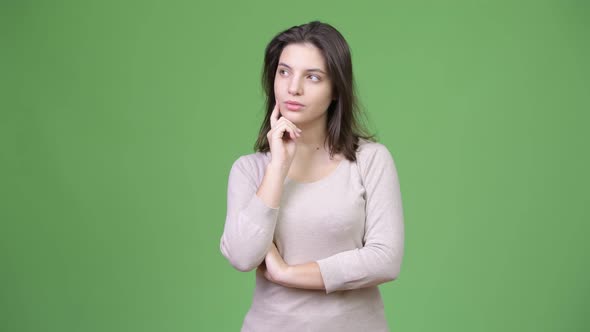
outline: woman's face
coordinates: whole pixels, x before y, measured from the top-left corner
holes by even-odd
[[[274,90],[281,114],[292,122],[300,126],[318,121],[327,122],[327,109],[332,99],[332,84],[327,72],[325,60],[319,49],[310,43],[290,44],[285,47],[280,55],[279,62],[275,75]]]

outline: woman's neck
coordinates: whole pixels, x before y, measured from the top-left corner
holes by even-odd
[[[296,125],[302,130],[301,136],[297,138],[296,142],[297,146],[296,159],[303,161],[316,160],[320,159],[321,160],[329,158],[329,146],[326,140],[327,134],[327,122],[317,121],[311,126]]]
[[[297,149],[307,153],[323,150],[328,147],[324,146],[326,140],[327,132],[327,126],[325,121],[317,121],[311,125],[306,126],[302,125],[298,125],[296,126],[302,130],[300,138],[299,136],[296,141],[297,145]]]

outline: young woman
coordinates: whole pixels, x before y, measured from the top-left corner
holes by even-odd
[[[241,156],[234,162],[229,174],[226,222],[220,243],[220,251],[238,271],[250,271],[256,268],[256,285],[252,305],[245,317],[241,331],[261,332],[270,331],[339,331],[389,331],[378,285],[396,279],[399,275],[404,249],[404,231],[402,203],[398,176],[392,155],[386,147],[364,132],[358,120],[359,115],[353,85],[353,72],[349,47],[342,35],[330,25],[315,21],[288,29],[275,36],[266,47],[262,80],[266,95],[266,113],[256,145],[256,153]]]

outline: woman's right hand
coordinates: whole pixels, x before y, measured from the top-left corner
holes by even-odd
[[[301,130],[298,128],[290,121],[284,117],[279,117],[279,106],[276,102],[270,118],[270,124],[271,128],[267,134],[267,137],[271,153],[271,163],[284,170],[288,170],[294,157],[296,149],[296,140],[301,134]]]

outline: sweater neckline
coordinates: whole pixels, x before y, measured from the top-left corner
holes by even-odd
[[[307,182],[300,182],[292,179],[287,176],[286,175],[285,181],[288,182],[293,183],[299,186],[308,186],[322,183],[327,181],[336,175],[340,169],[341,167],[342,169],[343,163],[348,160],[344,157],[338,164],[334,170],[333,170],[327,175],[322,178],[315,181]]]

